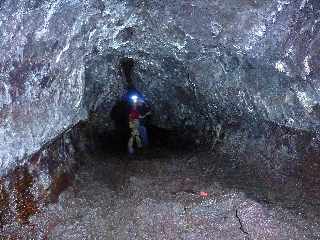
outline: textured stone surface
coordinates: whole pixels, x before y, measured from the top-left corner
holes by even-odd
[[[83,51],[80,47],[83,36],[81,36],[81,20],[77,15],[81,14],[81,9],[70,2],[61,6],[61,1],[50,2],[34,1],[2,1],[0,14],[1,53],[0,61],[1,95],[1,148],[0,152],[1,164],[1,173],[14,166],[25,156],[40,149],[41,145],[47,142],[53,138],[85,116],[85,112],[82,112],[81,103],[84,86],[84,74]],[[72,10],[73,14],[68,14]]]
[[[80,145],[77,141],[81,139],[79,135],[79,125],[70,132],[63,134],[60,138],[56,139],[32,156],[32,158],[27,159],[25,164],[9,171],[8,175],[2,178],[0,182],[0,229],[9,224],[30,224],[29,219],[36,213],[41,212],[45,205],[53,202],[57,202],[60,194],[63,191],[73,183],[74,176],[74,172],[76,168],[75,155],[75,151],[82,152],[85,148],[79,149]]]
[[[0,34],[2,40],[0,44],[0,133],[1,138],[0,145],[1,175],[23,161],[23,157],[36,151],[43,144],[86,117],[88,111],[100,109],[107,113],[121,93],[124,82],[119,73],[119,60],[123,57],[130,57],[135,61],[134,82],[153,104],[155,124],[168,128],[194,128],[210,142],[212,129],[218,120],[222,122],[226,133],[223,150],[238,162],[237,156],[246,153],[249,164],[258,165],[262,161],[272,172],[302,164],[300,155],[307,151],[310,145],[315,150],[318,146],[316,131],[319,127],[319,55],[319,12],[320,8],[318,0],[284,1],[276,0],[254,1],[217,0],[171,1],[133,0],[121,1],[113,0],[57,1],[2,1],[0,7]],[[289,138],[286,144],[277,142],[274,137],[267,137],[274,132],[273,124],[279,133],[288,128],[311,132],[312,140],[304,142],[298,153],[296,139],[289,134],[278,134]],[[271,160],[277,161],[282,164],[272,164]],[[269,157],[255,156],[262,154]]]
[[[120,155],[93,155],[85,159],[84,164],[80,169],[74,189],[64,192],[60,197],[58,204],[49,205],[40,213],[35,215],[30,219],[31,225],[18,226],[14,225],[6,226],[3,230],[4,237],[16,235],[17,239],[52,239],[56,240],[87,239],[134,240],[149,239],[156,240],[160,239],[211,240],[244,240],[249,239],[258,240],[262,239],[269,240],[279,239],[284,240],[311,240],[320,238],[319,206],[312,206],[303,196],[293,199],[294,192],[272,191],[265,186],[258,185],[257,179],[238,173],[227,173],[229,169],[219,169],[217,165],[212,164],[213,157],[209,154],[195,155],[188,153],[173,153],[163,149],[155,150],[136,159],[127,160],[123,155],[119,160]],[[206,166],[208,161],[216,170],[207,171]],[[198,194],[202,191],[208,192],[208,197],[203,197]],[[279,201],[278,197],[286,199]]]

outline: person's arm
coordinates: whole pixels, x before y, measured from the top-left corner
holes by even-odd
[[[150,111],[145,114],[140,116],[140,118],[144,118],[149,115],[151,115],[151,112]]]

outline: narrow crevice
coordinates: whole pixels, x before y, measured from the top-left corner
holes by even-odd
[[[247,234],[245,235],[249,236],[249,233],[244,229],[243,224],[238,212],[238,209],[236,209],[235,215],[240,225],[239,229],[240,229],[242,233]]]

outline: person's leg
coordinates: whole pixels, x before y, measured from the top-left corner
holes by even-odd
[[[139,135],[136,135],[136,140],[137,146],[138,148],[142,148],[142,143]]]
[[[140,136],[139,127],[138,125],[134,125],[136,126],[132,129],[132,133],[134,140],[134,142],[138,145],[135,145],[139,148],[143,147],[142,146]]]
[[[145,126],[141,125],[140,124],[139,131],[143,146],[147,146],[149,144],[147,130]]]
[[[128,152],[129,154],[133,154],[134,152],[133,144],[134,142],[134,136],[131,135],[128,142]]]

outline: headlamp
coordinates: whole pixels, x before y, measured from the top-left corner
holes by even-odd
[[[131,99],[135,104],[138,100],[138,96],[137,95],[133,95],[132,97],[131,95]]]

